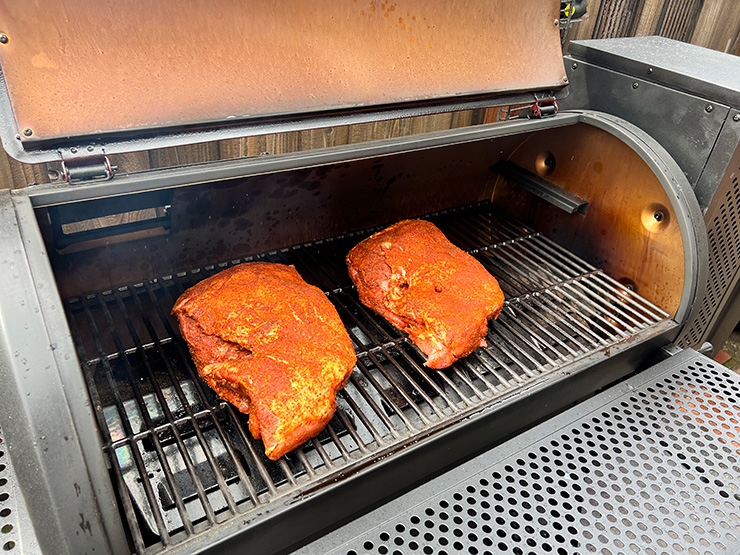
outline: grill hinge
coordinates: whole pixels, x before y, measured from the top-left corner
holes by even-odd
[[[117,168],[111,165],[110,161],[106,155],[99,155],[69,160],[62,160],[62,178],[69,183],[75,183],[87,181],[109,180],[113,178]]]
[[[536,99],[535,103],[521,113],[520,118],[527,118],[527,119],[548,117],[556,115],[558,112],[558,106],[555,97],[547,97],[549,98]]]

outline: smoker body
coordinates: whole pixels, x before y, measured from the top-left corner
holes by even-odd
[[[0,195],[0,257],[8,278],[0,299],[1,404],[9,408],[0,419],[12,490],[13,535],[18,547],[74,553],[111,552],[290,551],[322,535],[330,545],[334,526],[480,453],[496,456],[498,445],[575,404],[681,350],[676,345],[700,315],[713,249],[690,169],[703,164],[676,155],[658,132],[604,111],[572,108],[548,117],[507,119],[492,124],[285,155],[272,155],[132,173],[96,181],[101,160],[103,178],[113,175],[106,158],[83,159],[68,183],[39,185]],[[183,289],[231,265],[256,260],[294,264],[303,278],[321,288],[337,308],[359,356],[348,386],[338,396],[339,411],[321,435],[274,463],[247,431],[247,417],[216,397],[198,377],[170,310]],[[499,319],[489,325],[488,346],[441,372],[424,368],[424,357],[400,332],[360,305],[343,264],[347,251],[371,231],[412,216],[429,218],[455,243],[475,256],[500,282],[508,301]],[[167,122],[148,130],[102,131],[89,152],[96,155],[262,131],[372,120],[380,117],[535,99],[531,112],[553,108],[560,61],[528,93],[515,84],[492,95],[466,90],[464,98],[406,99],[403,105],[336,108],[336,112],[238,122],[207,131],[196,117],[168,135]],[[28,147],[31,159],[60,154],[70,166],[80,161],[81,138],[72,145],[36,126],[29,140],[3,136],[9,150]],[[557,5],[531,2],[543,36],[558,44]],[[516,33],[500,46],[516,51]],[[6,99],[2,97],[0,112],[12,119]]]
[[[97,506],[100,547],[128,549],[108,539],[130,536],[136,549],[171,548],[186,550],[224,540],[268,550],[286,548],[348,515],[450,464],[493,445],[617,379],[649,364],[678,333],[702,294],[705,242],[700,210],[677,165],[647,134],[614,117],[584,112],[559,115],[546,120],[523,120],[303,154],[149,172],[83,188],[39,187],[7,195],[9,219],[15,218],[28,242],[20,251],[34,283],[50,280],[47,295],[24,305],[36,325],[59,326],[47,332],[50,347],[27,339],[27,351],[54,361],[27,383],[24,352],[7,361],[16,384],[3,390],[8,403],[24,400],[42,384],[52,390],[39,406],[18,407],[26,430],[3,425],[10,443],[27,447],[15,459],[41,458],[18,472],[67,471],[43,457],[96,458],[96,464],[85,463],[88,488],[49,477],[62,501],[72,493],[86,508]],[[244,433],[244,418],[199,385],[168,309],[184,286],[235,262],[254,259],[292,263],[336,303],[361,359],[329,434],[276,464],[263,459],[258,443]],[[424,371],[419,355],[403,337],[359,307],[343,267],[343,256],[370,228],[429,213],[451,239],[472,252],[499,278],[510,302],[506,312],[492,328],[491,349],[446,372]],[[117,214],[165,201],[171,221],[150,220],[152,235],[125,240],[142,230],[110,226],[107,240],[65,230],[64,220],[111,213],[111,192]],[[588,201],[587,211],[570,213],[527,191],[495,169],[504,160]],[[644,195],[613,185],[627,173]],[[90,545],[91,537],[67,537],[71,551]],[[633,262],[650,252],[650,267],[637,274]],[[37,523],[34,502],[55,507],[63,503],[53,498],[28,501]],[[61,524],[64,513],[51,514],[61,535],[71,524]],[[213,495],[229,495],[237,510],[231,511]],[[50,416],[61,430],[51,434],[41,415]],[[203,493],[188,485],[187,478],[199,477]],[[197,508],[212,502],[213,520]],[[6,307],[18,304],[14,293],[3,300]],[[181,506],[169,501],[179,490]],[[147,492],[139,479],[150,480]]]

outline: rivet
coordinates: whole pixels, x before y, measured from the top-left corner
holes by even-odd
[[[76,147],[72,147],[70,150],[70,152],[74,154],[78,152],[78,149]]]
[[[712,105],[708,105],[705,107],[705,111],[708,113],[711,113],[713,111],[713,107]]]
[[[87,151],[90,152],[92,152],[94,149],[95,148],[91,145],[87,147]]]
[[[740,114],[735,114],[733,117],[733,121],[736,122],[740,122]]]
[[[634,82],[632,85],[633,90],[634,89],[637,89],[639,87],[639,83],[638,82]]]
[[[578,64],[574,62],[571,67],[574,71],[576,68],[577,70]]]
[[[567,76],[563,76],[562,80],[565,84],[566,83],[568,82],[568,78]]]
[[[652,69],[654,68],[648,68],[647,72],[648,74],[652,74],[654,70]]]
[[[558,20],[560,19],[555,19],[554,22],[554,26],[559,26],[560,21]]]
[[[33,130],[30,128],[25,128],[23,131],[23,135],[29,137],[27,136],[31,136],[33,134]]]
[[[0,43],[5,44],[7,44],[9,41],[9,37],[5,34],[0,34]]]
[[[661,222],[664,218],[664,213],[661,211],[656,211],[654,214],[654,218],[657,222]]]

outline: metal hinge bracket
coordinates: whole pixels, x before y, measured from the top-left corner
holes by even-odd
[[[534,104],[521,113],[520,118],[527,118],[527,119],[548,117],[556,115],[558,112],[558,106],[555,97],[548,97],[550,98],[536,99]]]
[[[117,168],[111,165],[109,158],[105,155],[96,155],[87,157],[77,158],[70,160],[62,160],[62,178],[69,183],[74,183],[91,181],[108,180],[113,179]]]

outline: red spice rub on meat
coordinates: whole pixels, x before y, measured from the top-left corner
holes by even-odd
[[[183,293],[172,310],[178,317],[182,335],[188,344],[199,374],[218,394],[249,416],[249,429],[256,439],[263,438],[266,456],[274,461],[319,433],[336,411],[336,394],[346,383],[356,362],[356,357],[349,337],[333,305],[319,289],[306,283],[292,266],[256,262],[234,266],[200,282]]]
[[[504,296],[497,282],[476,259],[452,244],[436,226],[424,220],[405,220],[371,236],[354,247],[347,256],[349,274],[356,286],[361,302],[382,316],[399,329],[407,333],[413,341],[428,357],[426,365],[431,368],[446,368],[458,359],[468,355],[479,346],[485,346],[488,319],[497,317],[503,307]]]

